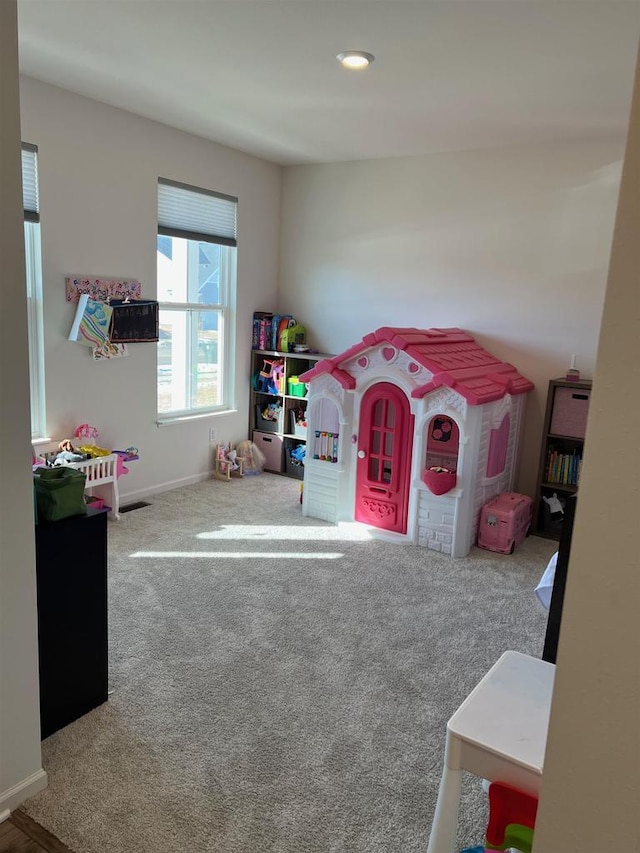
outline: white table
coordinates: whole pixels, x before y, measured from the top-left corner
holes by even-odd
[[[455,849],[462,776],[462,772],[466,771],[489,781],[505,782],[527,793],[538,796],[541,782],[555,670],[553,664],[513,651],[506,651],[486,674],[448,721],[443,770],[427,853],[454,853]]]

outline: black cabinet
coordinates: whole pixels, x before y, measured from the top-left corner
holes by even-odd
[[[107,512],[88,509],[87,515],[73,517],[56,522],[36,524],[36,565],[37,587],[41,734],[43,739],[107,700],[108,688],[107,625]]]
[[[548,619],[543,651],[542,659],[555,665],[559,639],[569,560],[577,500],[577,496],[573,494],[567,500],[561,532]]]

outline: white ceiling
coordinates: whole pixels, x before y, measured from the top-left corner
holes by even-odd
[[[640,1],[538,0],[205,0],[18,0],[21,73],[282,164],[341,161],[566,140],[618,138],[626,132],[640,26]],[[347,71],[336,62],[335,55],[346,48],[372,51],[377,59],[366,72]]]

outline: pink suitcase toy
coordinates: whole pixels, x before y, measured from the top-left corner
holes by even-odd
[[[508,492],[496,496],[483,506],[480,515],[477,544],[481,548],[506,554],[511,554],[522,542],[529,533],[531,528],[533,503],[531,498],[525,495],[513,492]]]

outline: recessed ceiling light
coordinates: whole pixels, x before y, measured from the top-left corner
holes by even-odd
[[[337,59],[344,67],[355,70],[361,70],[367,67],[375,58],[373,54],[361,51],[351,50],[342,52],[337,55]]]

